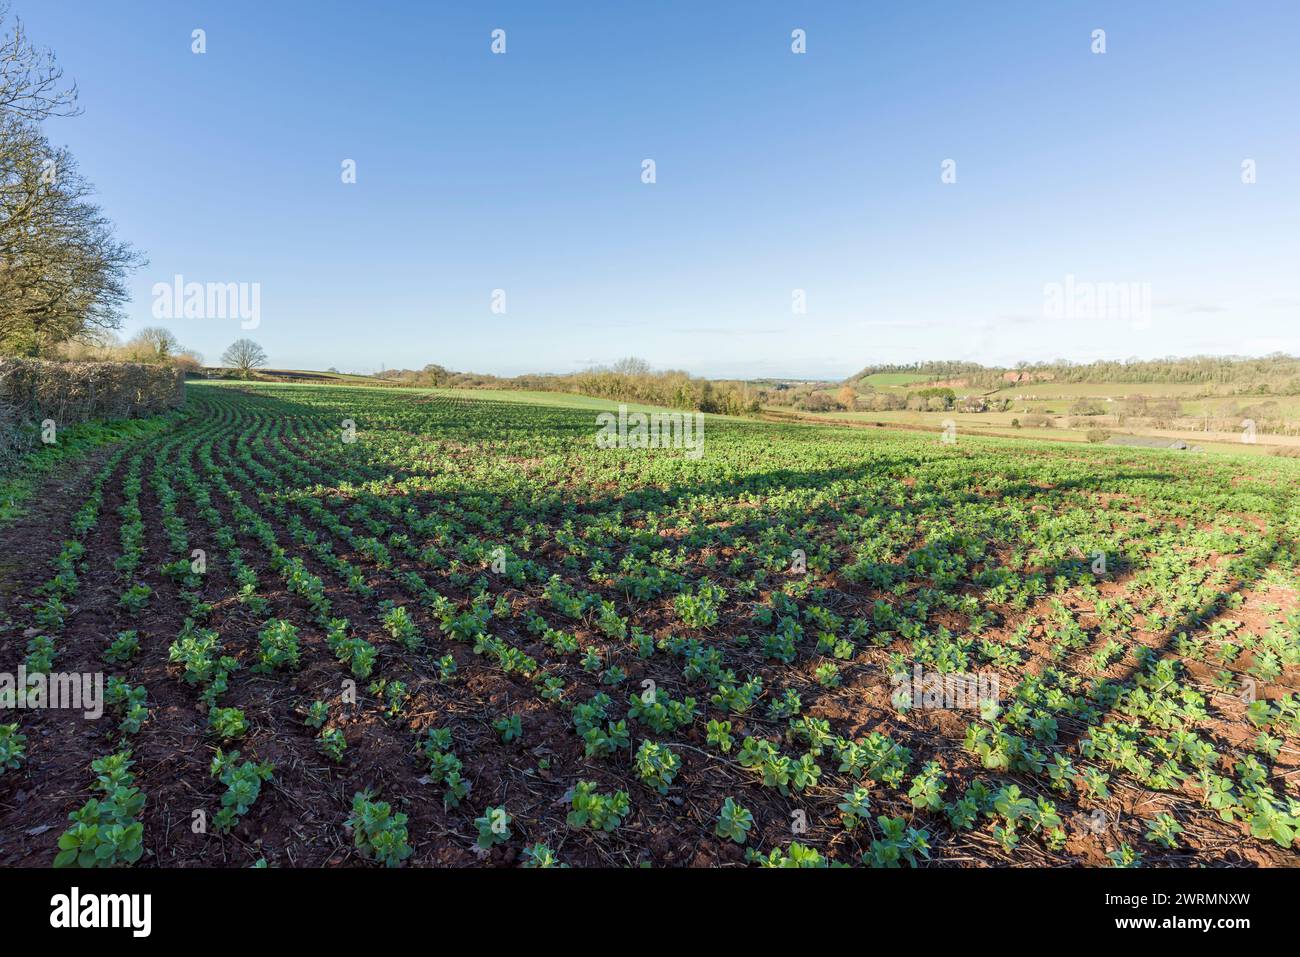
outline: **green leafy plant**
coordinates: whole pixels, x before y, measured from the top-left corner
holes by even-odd
[[[385,603],[386,607],[382,616],[382,621],[385,631],[409,650],[414,651],[420,646],[422,640],[418,633],[418,629],[405,608],[389,602]]]
[[[100,798],[92,798],[81,808],[68,815],[72,825],[58,840],[59,851],[53,862],[54,867],[106,868],[133,864],[143,856],[143,824],[137,819],[145,804],[145,797],[135,785],[130,752],[123,751],[92,762],[92,769],[97,775],[94,787],[104,795]]]
[[[493,727],[497,732],[503,743],[508,743],[522,739],[522,731],[521,720],[519,714],[513,714],[508,717],[499,719],[493,722]]]
[[[633,760],[634,769],[643,783],[666,795],[681,765],[681,758],[667,747],[648,740],[643,740]]]
[[[263,782],[271,780],[275,768],[270,763],[246,761],[239,765],[240,752],[234,750],[226,756],[219,748],[211,763],[210,774],[228,788],[221,798],[222,807],[214,818],[214,824],[219,832],[229,832],[249,810],[259,797]]]
[[[138,633],[133,630],[119,632],[106,649],[103,656],[106,662],[114,664],[126,664],[138,653],[140,646]]]
[[[815,669],[814,676],[818,684],[826,688],[835,688],[839,686],[841,681],[839,667],[833,662],[824,662]]]
[[[746,859],[764,868],[801,869],[824,868],[828,866],[825,857],[817,850],[793,840],[786,851],[775,847],[766,857],[752,848],[746,851]]]
[[[511,835],[510,825],[513,819],[504,807],[498,807],[488,806],[481,817],[475,819],[474,823],[478,831],[477,845],[482,849],[487,850],[496,845],[507,842]]]
[[[449,653],[444,655],[438,659],[437,664],[440,680],[447,682],[451,681],[458,669],[454,655]]]
[[[731,734],[732,722],[715,720],[710,719],[707,724],[706,733],[706,742],[710,745],[714,746],[724,753],[730,752],[734,740]]]
[[[284,668],[298,668],[300,654],[297,627],[287,621],[280,619],[274,619],[266,623],[259,633],[260,648],[258,662],[252,670],[267,673]]]
[[[36,635],[29,640],[26,647],[27,655],[25,663],[26,669],[30,674],[45,674],[51,671],[57,654],[54,640],[48,636]]]
[[[407,815],[399,813],[394,814],[388,802],[373,801],[370,792],[365,791],[354,794],[351,817],[346,822],[353,832],[355,846],[362,855],[390,867],[397,867],[413,853],[408,841]]]
[[[314,729],[320,729],[328,719],[329,715],[328,705],[323,701],[317,700],[311,703],[307,710],[304,720],[307,725]]]
[[[538,843],[524,848],[522,853],[524,860],[522,867],[527,868],[568,868],[569,865],[559,862],[551,848],[546,843]]]
[[[943,807],[942,795],[946,789],[943,771],[937,761],[930,761],[914,779],[908,795],[914,807],[922,810],[937,811]]]
[[[106,705],[119,711],[123,715],[118,727],[124,734],[137,734],[149,714],[146,704],[147,692],[144,686],[132,686],[121,678],[110,676],[107,683],[104,696]]]
[[[597,792],[595,781],[578,781],[570,793],[571,810],[567,817],[568,824],[573,828],[590,827],[597,830],[610,832],[618,828],[627,814],[630,806],[628,794],[622,790],[609,795]]]
[[[625,721],[608,722],[605,729],[590,727],[583,735],[586,756],[591,757],[612,755],[630,746],[630,737]]]
[[[124,609],[126,613],[133,616],[137,615],[146,607],[153,592],[151,587],[142,583],[138,583],[125,590],[119,598],[118,607]]]
[[[248,723],[244,713],[241,709],[233,707],[214,707],[209,710],[209,729],[220,739],[224,741],[236,739],[244,735],[248,729]]]
[[[318,737],[318,746],[322,753],[332,761],[337,764],[342,762],[347,745],[345,736],[339,728],[328,728],[321,731]]]
[[[1291,848],[1300,829],[1300,808],[1292,801],[1291,812],[1281,810],[1265,797],[1261,796],[1252,800],[1252,809],[1248,819],[1251,835],[1259,839],[1272,841],[1282,848]]]
[[[738,844],[744,844],[753,825],[753,815],[749,810],[736,803],[732,797],[728,796],[724,801],[720,811],[715,829],[717,836],[731,840]]]
[[[694,592],[684,591],[675,598],[674,607],[682,622],[691,628],[706,629],[717,623],[719,615],[719,607],[726,596],[725,589],[710,583],[701,584]]]
[[[17,770],[24,762],[26,758],[26,736],[19,732],[18,722],[0,725],[0,776],[7,770]]]
[[[1146,821],[1147,830],[1145,835],[1147,839],[1170,849],[1175,849],[1179,846],[1177,835],[1182,832],[1183,828],[1171,814],[1161,813],[1154,818]]]
[[[868,820],[870,804],[870,791],[859,784],[843,795],[843,800],[836,806],[841,814],[841,820],[845,830],[852,831],[856,830],[862,822]]]
[[[393,718],[399,716],[410,696],[408,686],[400,680],[391,680],[382,678],[370,683],[369,692],[380,698],[384,705],[384,712],[388,717]]]
[[[864,857],[864,863],[877,868],[898,868],[903,861],[913,867],[917,866],[917,855],[929,859],[929,832],[911,827],[902,817],[892,818],[882,815],[876,819],[883,835],[880,839],[873,840],[869,851]]]
[[[1122,843],[1115,849],[1105,854],[1111,861],[1113,866],[1117,868],[1129,868],[1140,867],[1142,863],[1142,854],[1135,850],[1126,843]]]

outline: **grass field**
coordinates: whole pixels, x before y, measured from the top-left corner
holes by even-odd
[[[362,385],[391,386],[391,382],[369,375],[331,371],[258,368],[252,372],[252,380],[286,384],[347,385],[364,386]],[[232,370],[221,367],[209,367],[203,372],[219,377],[216,381],[243,381],[235,378]],[[221,377],[232,376],[230,380]]]
[[[939,434],[706,418],[702,456],[681,448],[599,448],[596,415],[612,403],[576,396],[267,384],[193,383],[183,414],[54,467],[28,513],[3,530],[9,563],[0,568],[0,672],[107,673],[104,717],[51,709],[15,710],[0,728],[0,864],[165,866],[634,865],[702,866],[1295,865],[1300,759],[1300,602],[1297,590],[1300,461],[1238,455],[1194,456],[1171,452]]]
[[[910,373],[875,373],[865,377],[860,381],[875,388],[895,388],[924,383],[928,377],[922,374]]]
[[[1049,438],[1060,441],[1080,440],[1089,428],[1102,428],[1148,435],[1167,435],[1204,446],[1208,443],[1224,446],[1240,443],[1242,420],[1257,420],[1257,438],[1266,446],[1292,446],[1300,444],[1300,395],[1284,394],[1292,385],[1280,376],[1278,381],[1245,389],[1241,384],[1198,382],[1168,382],[1134,383],[1105,381],[1077,382],[1042,381],[1010,383],[994,390],[960,385],[950,387],[959,396],[981,396],[994,408],[1009,403],[1007,411],[976,413],[961,416],[962,427],[975,434],[1005,434],[1014,419],[1045,415],[1053,418],[1053,434],[1027,430],[1022,437]],[[871,388],[859,391],[860,408],[870,409],[871,393],[902,396],[919,390],[933,380],[913,373],[877,373],[859,380]],[[935,424],[952,413],[933,415],[903,411],[805,412],[828,419]],[[1097,416],[1077,415],[1079,402],[1093,407]],[[1166,424],[1161,429],[1148,424],[1149,413]],[[1139,397],[1147,401],[1151,414],[1133,401]],[[793,411],[787,406],[769,406],[777,413]],[[1077,437],[1067,434],[1071,427],[1080,433]]]
[[[1014,411],[977,413],[892,410],[884,411],[860,411],[796,412],[780,407],[772,407],[767,410],[780,418],[822,423],[905,429],[923,431],[937,435],[943,431],[946,422],[954,423],[959,434],[975,437],[996,437],[1008,439],[1073,443],[1088,443],[1088,428],[1095,426],[1120,436],[1131,435],[1165,438],[1169,444],[1181,439],[1203,451],[1244,456],[1273,455],[1279,450],[1291,450],[1300,447],[1300,436],[1258,432],[1253,443],[1243,443],[1241,433],[1217,429],[1207,432],[1198,429],[1158,428],[1131,425],[1117,426],[1103,418],[1091,423],[1086,419],[1070,427],[1071,416],[1053,415],[1054,427],[1024,426],[1025,414],[1018,405]],[[1048,413],[1052,403],[1027,403],[1031,412]]]

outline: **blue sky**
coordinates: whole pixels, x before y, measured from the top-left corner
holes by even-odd
[[[450,368],[507,374],[571,370],[629,355],[705,375],[844,376],[869,363],[955,357],[986,362],[1300,350],[1300,63],[1295,50],[1300,4],[1286,2],[711,2],[352,2],[13,0],[35,42],[52,48],[81,89],[84,116],[49,122],[47,134],[73,151],[108,213],[151,262],[135,275],[127,333],[162,323],[214,363],[230,340],[250,334],[280,367],[372,370],[437,362]],[[260,283],[260,325],[246,334],[232,318],[154,320],[152,286],[179,274],[188,281]],[[1044,312],[1044,283],[1144,283],[1152,303],[1149,317],[1049,318]],[[506,55],[489,50],[494,28],[506,30]],[[356,160],[357,183],[341,183],[342,160]],[[191,53],[193,29],[206,30],[207,53]],[[807,53],[791,53],[793,29],[806,30]],[[943,160],[956,160],[956,183],[940,182]],[[506,313],[491,312],[492,290],[505,289]],[[644,158],[655,160],[657,183],[641,182]],[[1105,29],[1106,53],[1091,52],[1093,30]],[[1257,182],[1242,184],[1244,159],[1256,161]],[[792,312],[794,289],[805,290],[807,313]]]

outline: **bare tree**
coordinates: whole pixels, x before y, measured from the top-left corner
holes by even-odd
[[[0,132],[0,283],[0,351],[31,355],[48,355],[60,342],[85,339],[100,330],[120,328],[129,294],[126,281],[128,273],[145,262],[131,246],[114,238],[112,224],[90,199],[94,189],[78,172],[75,161],[66,150],[51,150],[45,137],[28,124],[10,122]]]
[[[429,385],[435,387],[439,387],[446,383],[451,376],[447,369],[438,364],[430,363],[423,367],[417,379],[425,381]]]
[[[629,376],[641,376],[648,375],[651,371],[650,364],[645,360],[638,357],[626,357],[615,362],[612,366],[610,371],[620,375]]]
[[[53,149],[35,124],[49,117],[76,114],[76,86],[67,86],[52,54],[32,47],[20,22],[7,23],[8,4],[0,0],[0,352],[40,356],[54,353],[62,342],[92,342],[97,334],[120,327],[129,294],[126,283],[127,273],[144,261],[129,245],[114,238],[112,225],[90,198],[94,189],[80,174],[69,152]]]
[[[253,370],[266,365],[267,357],[261,346],[249,339],[245,338],[234,341],[225,351],[222,356],[222,361],[225,365],[235,369],[239,372],[241,378],[250,378]]]
[[[173,356],[171,363],[188,373],[199,373],[203,367],[203,355],[194,349],[182,349]]]
[[[168,363],[181,354],[182,348],[176,336],[169,330],[159,327],[146,327],[136,334],[126,347],[138,361],[154,363]]]
[[[70,116],[78,114],[76,83],[65,86],[61,69],[50,51],[37,49],[28,40],[22,22],[15,18],[11,27],[7,25],[9,4],[0,0],[0,119],[16,119],[37,122],[52,116]]]
[[[54,354],[60,358],[78,361],[96,361],[141,362],[172,365],[189,372],[197,372],[202,368],[203,358],[197,351],[182,347],[170,330],[151,326],[143,330],[124,344],[113,331],[102,331],[79,340],[70,340],[59,345]]]

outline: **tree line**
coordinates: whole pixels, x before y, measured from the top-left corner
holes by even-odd
[[[1269,391],[1286,394],[1300,394],[1300,358],[1282,353],[1274,353],[1263,357],[1217,356],[1169,357],[1158,359],[1099,360],[1082,364],[1061,358],[1051,362],[1022,362],[1013,367],[988,367],[975,363],[959,361],[931,361],[906,364],[879,364],[866,367],[845,381],[853,384],[877,373],[911,373],[930,383],[961,379],[968,389],[990,391],[1004,387],[1016,377],[1028,380],[1047,380],[1066,383],[1102,382],[1140,384],[1164,383],[1195,384],[1241,392]]]
[[[500,377],[485,374],[453,372],[433,363],[419,370],[397,369],[381,372],[378,377],[403,385],[431,388],[487,388],[574,393],[627,402],[635,402],[718,414],[741,415],[755,414],[760,410],[763,391],[745,382],[729,380],[713,380],[692,376],[681,370],[653,370],[644,359],[629,357],[608,366],[601,366],[570,374],[540,374]]]
[[[94,343],[103,332],[120,328],[129,294],[126,281],[129,272],[145,263],[133,246],[115,237],[113,225],[92,199],[94,190],[67,149],[51,145],[41,126],[49,118],[78,115],[76,84],[67,82],[52,53],[31,43],[20,20],[10,20],[8,5],[0,2],[0,353],[40,357],[54,356],[65,342]]]

